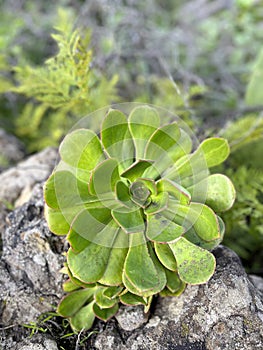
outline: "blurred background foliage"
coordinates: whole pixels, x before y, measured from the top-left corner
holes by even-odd
[[[28,154],[50,145],[57,146],[64,135],[76,121],[92,111],[113,103],[129,101],[152,103],[179,115],[198,135],[200,140],[210,135],[219,135],[227,138],[231,146],[231,155],[220,171],[226,173],[234,182],[237,192],[237,199],[233,208],[223,215],[227,229],[224,243],[238,253],[249,272],[263,275],[263,165],[262,160],[263,142],[263,52],[262,48],[263,30],[263,5],[261,0],[168,0],[164,1],[154,0],[139,1],[135,0],[65,0],[38,2],[31,0],[0,0],[0,123],[2,128],[15,135],[26,145]],[[95,119],[93,127],[97,128]]]

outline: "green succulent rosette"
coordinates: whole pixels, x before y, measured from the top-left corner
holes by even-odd
[[[226,140],[219,138],[208,138],[193,150],[192,140],[188,133],[175,122],[162,126],[157,110],[148,106],[141,106],[132,110],[128,117],[119,110],[110,109],[104,118],[99,136],[89,129],[78,129],[67,135],[60,146],[60,162],[46,183],[44,193],[46,205],[45,214],[50,230],[59,235],[66,235],[70,246],[67,255],[65,270],[69,277],[68,281],[64,283],[64,290],[69,293],[61,302],[58,308],[60,314],[69,318],[73,329],[77,330],[90,328],[95,317],[107,320],[117,312],[119,303],[130,305],[142,304],[148,311],[153,296],[157,294],[164,296],[176,296],[183,292],[186,284],[199,284],[207,282],[215,271],[215,258],[210,251],[220,243],[224,234],[224,223],[216,213],[224,212],[232,206],[235,198],[235,190],[230,180],[222,174],[210,174],[208,169],[223,162],[229,156],[229,147]]]

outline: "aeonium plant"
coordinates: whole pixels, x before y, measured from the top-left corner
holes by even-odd
[[[58,309],[59,314],[68,318],[74,330],[89,329],[96,317],[106,321],[118,311],[119,303],[127,305],[144,305],[146,313],[149,309],[153,296],[158,294],[162,296],[179,296],[184,290],[187,283],[192,285],[206,283],[214,273],[216,261],[213,255],[210,251],[220,243],[224,234],[224,223],[216,213],[228,210],[234,202],[235,191],[231,182],[226,176],[219,174],[210,174],[208,169],[221,163],[228,157],[229,147],[226,140],[219,138],[208,138],[193,150],[192,140],[188,133],[175,122],[162,126],[157,110],[148,106],[140,106],[132,110],[128,117],[119,110],[110,109],[104,118],[99,135],[88,129],[77,129],[64,138],[59,150],[61,159],[53,173],[47,181],[44,188],[46,218],[51,231],[59,235],[65,235],[70,245],[64,270],[70,278],[64,284],[64,290],[68,293],[60,303]]]

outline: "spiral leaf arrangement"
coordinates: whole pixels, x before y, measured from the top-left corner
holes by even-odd
[[[225,139],[219,138],[209,138],[204,141],[193,151],[192,141],[189,135],[175,122],[162,126],[157,110],[148,106],[140,106],[132,110],[128,117],[119,110],[110,109],[104,119],[99,136],[89,129],[78,129],[67,135],[60,146],[60,162],[45,184],[45,215],[51,231],[59,235],[66,235],[70,246],[64,271],[69,275],[69,280],[64,283],[64,290],[69,293],[59,304],[58,311],[63,317],[69,317],[73,330],[90,329],[96,316],[106,321],[118,311],[119,303],[130,305],[143,304],[147,313],[154,295],[169,296],[177,296],[182,293],[187,284],[199,284],[207,282],[215,271],[215,258],[210,251],[221,242],[224,232],[224,223],[216,213],[228,210],[233,204],[235,197],[235,190],[230,180],[226,176],[219,174],[210,175],[208,168],[218,165],[228,157],[229,147]]]

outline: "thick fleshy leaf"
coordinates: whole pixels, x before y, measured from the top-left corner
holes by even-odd
[[[98,239],[98,234],[106,228],[112,233],[111,227],[113,226],[108,226],[112,220],[111,213],[110,209],[106,208],[99,208],[95,209],[86,209],[77,215],[75,219],[72,223],[71,228],[69,234],[67,238],[70,243],[75,251],[81,251],[86,244],[83,239],[95,242],[99,244]],[[78,234],[81,238],[77,237]],[[110,235],[108,239],[111,239]],[[114,232],[116,231],[113,227]]]
[[[134,145],[130,131],[128,127],[127,117],[120,111],[111,109],[104,120],[102,125],[101,136],[102,142],[104,146],[106,151],[110,157],[118,160],[119,164],[119,171],[123,170],[128,167],[133,163],[135,155],[135,150]]]
[[[188,230],[184,236],[187,240],[202,248],[209,250],[211,250],[218,246],[222,241],[224,236],[225,230],[225,226],[223,220],[218,216],[217,215],[218,224],[219,222],[220,232],[220,236],[218,239],[208,242],[207,242],[203,240],[197,235],[195,230],[193,229]]]
[[[104,273],[102,277],[99,281],[101,284],[113,286],[122,285],[122,273],[125,260],[128,250],[128,236],[123,230],[119,229],[116,239],[111,250],[108,262]]]
[[[124,288],[121,286],[109,286],[111,287],[104,288],[103,295],[104,293],[104,296],[110,299],[116,298],[117,297],[123,292]]]
[[[167,282],[166,286],[172,293],[176,293],[178,291],[182,288],[182,284],[184,284],[179,277],[179,275],[177,274],[179,273],[167,270],[165,271],[166,273]]]
[[[140,295],[144,296],[138,288],[137,289],[133,283],[132,285],[132,283],[128,277],[126,276],[125,271],[123,271],[122,280],[122,281],[124,285],[127,289],[130,292],[136,295],[142,296]]]
[[[106,308],[102,309],[95,303],[93,306],[93,310],[96,316],[97,317],[102,320],[105,321],[107,321],[116,314],[119,308],[118,304],[116,304],[112,307],[110,308]]]
[[[210,138],[205,140],[204,140],[193,154],[185,156],[181,158],[174,164],[172,168],[167,170],[164,174],[164,177],[179,183],[185,187],[194,186],[192,185],[201,181],[209,175],[208,168],[213,167],[222,163],[228,156],[230,151],[229,146],[226,140],[222,138]]]
[[[181,287],[175,292],[171,292],[168,288],[164,288],[160,293],[159,295],[162,297],[175,297],[179,296],[184,292],[186,285],[182,280],[181,282]]]
[[[171,250],[168,244],[163,244],[155,242],[154,244],[154,248],[157,256],[160,262],[168,269],[172,271],[176,271],[177,269],[177,264],[174,255]]]
[[[146,297],[157,293],[164,288],[166,282],[166,278],[164,270],[161,266],[152,250],[151,245],[146,243],[143,233],[135,233],[130,236],[130,245],[129,249],[124,266],[124,274],[130,282],[140,293],[135,293]],[[129,290],[129,284],[124,286]],[[125,285],[125,280],[125,278],[123,281]],[[132,292],[134,290],[130,290]]]
[[[174,201],[170,200],[169,205],[169,210],[164,211],[163,215],[169,219],[185,227],[186,230],[193,228],[198,236],[205,241],[210,241],[218,239],[220,236],[220,229],[218,221],[216,214],[212,210],[212,209],[205,205],[200,203],[192,203],[188,206],[181,205]]]
[[[67,257],[68,266],[73,276],[77,278],[85,283],[92,283],[96,282],[101,279],[106,269],[110,254],[111,248],[106,246],[100,245],[90,242],[88,246],[83,250],[79,253],[74,253],[71,247],[69,250]]]
[[[89,241],[86,239],[81,235],[74,230],[72,229],[71,228],[68,234],[67,239],[70,244],[70,245],[74,252],[80,252],[86,248],[89,244]]]
[[[88,185],[78,179],[69,171],[55,171],[49,178],[45,184],[44,189],[44,195],[45,201],[48,206],[52,208],[57,209],[71,208],[77,206],[84,209],[84,203],[92,198],[91,197],[88,191]]]
[[[191,199],[191,195],[188,190],[176,183],[168,179],[161,179],[161,180],[157,182],[157,185],[158,191],[165,192],[167,192],[178,200],[181,204],[185,204],[187,205],[190,203]]]
[[[211,253],[193,244],[184,238],[182,236],[177,242],[171,243],[169,245],[176,258],[178,270],[179,275],[182,281],[186,283],[193,284],[201,284],[206,282],[210,279],[214,272],[216,263],[215,258]]]
[[[159,128],[153,133],[151,137],[147,143],[145,151],[144,158],[159,161],[161,161],[163,157],[168,155],[174,162],[177,158],[173,159],[173,150],[177,154],[176,146],[179,139],[181,135],[180,129],[177,123],[171,123],[173,124],[166,125]]]
[[[112,216],[116,222],[126,233],[130,233],[143,232],[145,228],[145,226],[141,210],[140,208],[129,209],[125,207],[120,207],[122,208],[114,209],[112,211]]]
[[[166,218],[160,214],[156,214],[154,215],[148,216],[147,221],[146,235],[148,239],[152,241],[166,243],[174,240],[181,236],[185,231],[185,230],[182,226],[177,224]]]
[[[174,165],[163,172],[163,177],[180,185],[187,189],[187,188],[195,183],[199,182],[208,176],[209,172],[204,156],[197,156],[196,153],[184,156],[174,163]]]
[[[131,293],[127,291],[126,293],[121,295],[119,298],[120,298],[120,302],[124,304],[125,305],[145,305],[147,304],[144,298],[137,295]]]
[[[180,137],[173,148],[171,150],[171,154],[170,152],[164,153],[162,157],[155,161],[152,166],[146,169],[143,175],[143,177],[148,178],[157,179],[161,176],[162,177],[164,172],[165,174],[169,168],[173,166],[176,161],[183,157],[191,152],[192,148],[192,141],[189,135],[182,129],[180,129]]]
[[[101,161],[105,159],[100,141],[96,134],[92,131],[87,129],[78,129],[67,135],[64,139],[60,146],[59,150],[62,160],[74,168],[82,170],[79,174],[80,174],[82,179],[88,181],[90,175],[90,171]]]
[[[122,177],[127,178],[132,182],[139,178],[141,178],[143,173],[146,171],[144,170],[151,166],[152,162],[153,161],[142,160],[138,160],[134,163],[127,169],[121,175]]]
[[[58,235],[65,235],[69,232],[70,228],[70,225],[74,218],[78,215],[79,211],[79,208],[75,207],[76,208],[71,208],[63,209],[63,213],[58,209],[53,209],[45,205],[45,217],[47,221],[50,231]]]
[[[202,142],[196,151],[196,154],[204,156],[208,168],[213,167],[220,164],[226,160],[229,155],[230,151],[230,149],[227,140],[223,138],[208,138]]]
[[[167,209],[168,204],[169,196],[167,192],[161,192],[155,196],[153,194],[151,197],[151,203],[144,211],[147,215],[151,215],[162,212],[163,210]]]
[[[121,204],[126,206],[128,208],[134,208],[135,206],[135,204],[131,201],[130,197],[130,193],[128,185],[127,185],[121,180],[116,183],[116,185],[115,190],[117,198],[121,203]]]
[[[94,289],[80,289],[82,290],[75,291],[69,294],[63,298],[58,307],[57,312],[61,315],[65,317],[69,317],[74,315],[83,305],[89,301],[91,301],[93,297]]]
[[[91,328],[95,319],[95,315],[93,311],[93,308],[94,302],[92,302],[87,305],[81,308],[74,316],[70,318],[70,323],[72,327],[75,331],[79,332],[82,330],[87,330]]]
[[[110,308],[114,306],[115,305],[117,301],[116,298],[109,298],[104,295],[104,288],[100,288],[96,291],[95,296],[95,300],[97,305],[102,309],[106,308]]]
[[[92,288],[96,287],[96,283],[92,283],[88,284],[83,282],[84,281],[81,281],[72,275],[72,274],[69,268],[67,266],[67,273],[70,279],[73,283],[81,288]]]
[[[64,291],[70,293],[68,292],[72,292],[81,288],[81,287],[72,282],[69,278],[68,280],[63,283],[63,289]]]
[[[189,189],[191,192],[195,191],[195,199],[202,197],[202,191],[206,185],[206,204],[210,207],[217,212],[223,212],[229,210],[232,206],[235,200],[236,193],[233,185],[229,178],[222,174],[212,174],[208,178],[197,184],[193,187]]]
[[[114,191],[116,182],[120,180],[118,168],[118,164],[117,160],[113,159],[107,159],[98,165],[94,170],[91,177],[89,185],[89,189],[91,193],[95,195],[103,202],[109,200],[115,199]]]
[[[160,118],[156,110],[148,106],[141,106],[137,107],[130,113],[128,121],[130,130],[133,137],[135,146],[136,154],[136,159],[143,159],[146,145],[151,136],[156,130],[160,124]]]

